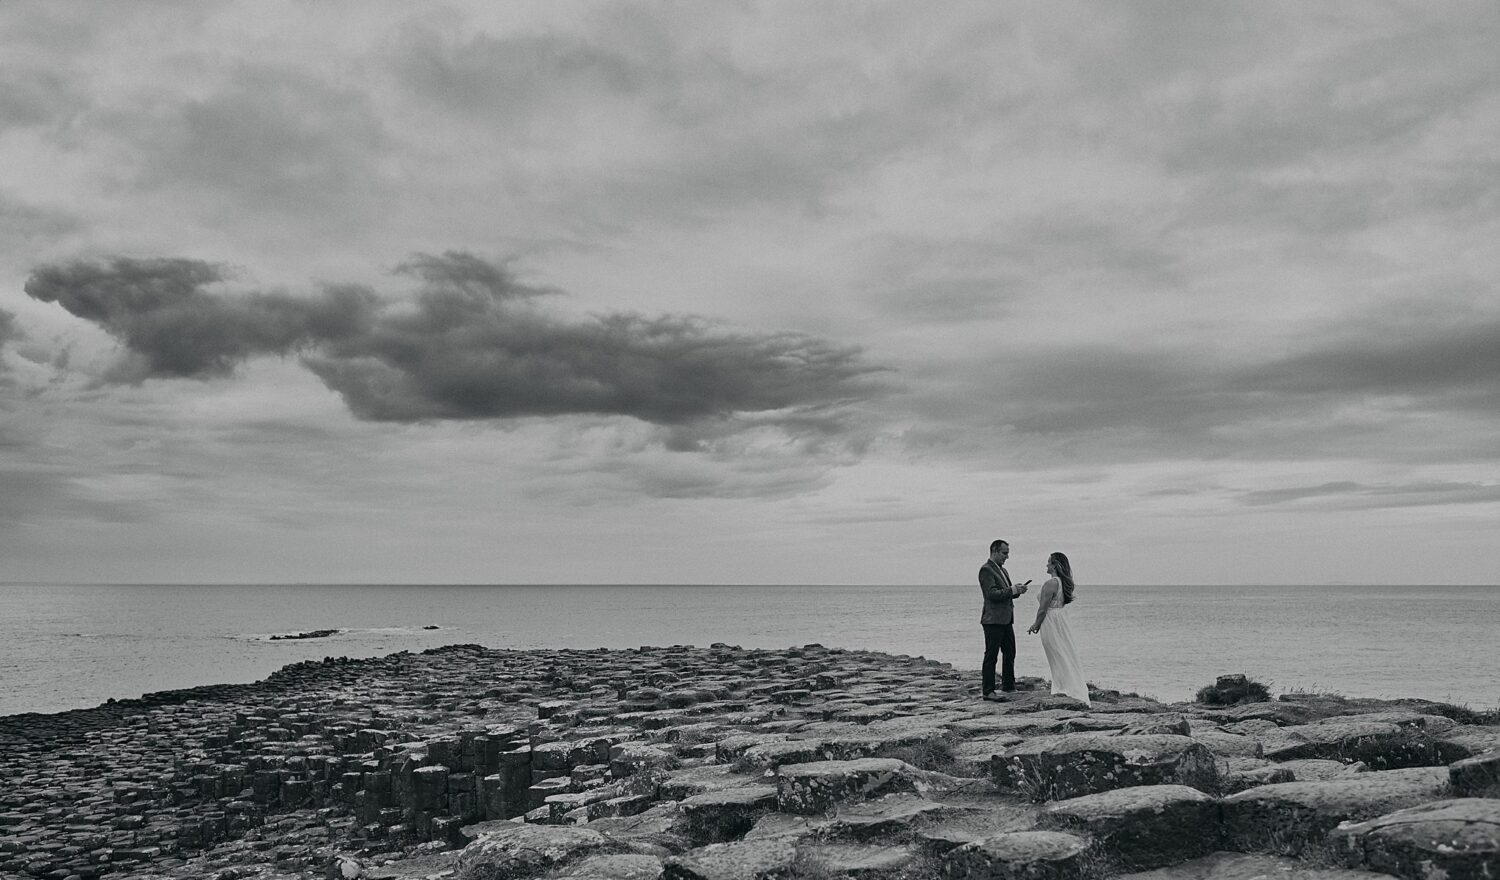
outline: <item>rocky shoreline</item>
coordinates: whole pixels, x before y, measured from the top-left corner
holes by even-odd
[[[1098,691],[1092,708],[1047,694],[1044,681],[1027,678],[1009,703],[979,701],[976,674],[924,659],[816,646],[769,651],[728,646],[516,651],[459,645],[368,660],[333,658],[287,666],[261,682],[165,692],[73,712],[0,718],[0,878],[162,878],[615,878],[1085,878],[1350,880],[1388,876],[1458,880],[1500,877],[1500,717],[1420,700],[1380,701],[1309,695],[1214,707]]]

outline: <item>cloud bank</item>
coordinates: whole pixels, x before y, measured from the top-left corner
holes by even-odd
[[[361,419],[376,421],[474,420],[567,415],[627,416],[660,426],[684,426],[743,416],[752,425],[774,424],[793,433],[836,427],[839,407],[877,392],[875,373],[858,348],[795,332],[733,332],[699,316],[613,313],[576,318],[539,309],[536,300],[555,291],[521,284],[507,268],[461,251],[438,255],[418,254],[394,271],[420,284],[410,302],[386,300],[360,285],[327,285],[311,298],[264,292],[234,293],[221,288],[232,276],[222,265],[178,258],[78,261],[36,268],[24,288],[29,295],[95,324],[123,344],[126,357],[103,378],[110,383],[137,383],[149,379],[225,377],[251,357],[294,354]]]

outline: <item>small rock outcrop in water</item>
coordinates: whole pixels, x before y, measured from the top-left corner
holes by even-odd
[[[274,634],[269,636],[269,640],[287,640],[323,638],[335,635],[342,631],[338,629],[320,629],[288,634]]]
[[[461,645],[359,661],[336,658],[287,666],[262,682],[159,693],[76,712],[0,717],[0,877],[237,880],[340,877],[378,880],[534,878],[914,880],[928,877],[1087,880],[1145,872],[1139,880],[1214,880],[1275,875],[1303,880],[1494,879],[1500,859],[1500,727],[1493,718],[1423,701],[1374,701],[1310,696],[1224,706],[1170,704],[1104,691],[1088,710],[1027,678],[1009,703],[980,701],[977,674],[919,658],[809,646],[780,651],[720,646],[513,652]]]

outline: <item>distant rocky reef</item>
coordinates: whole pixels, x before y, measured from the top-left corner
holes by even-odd
[[[1500,863],[1500,719],[1439,703],[1298,695],[1232,705],[1170,704],[1110,691],[1093,692],[1091,708],[1049,693],[1040,679],[1023,679],[1012,701],[978,700],[976,674],[924,659],[816,646],[764,651],[719,644],[708,647],[510,651],[463,645],[365,660],[331,658],[286,666],[262,682],[157,693],[77,712],[0,718],[0,876],[56,880],[108,878],[377,878],[703,880],[974,878],[1217,880],[1275,875],[1298,880],[1354,880],[1385,875],[1421,880],[1494,880]]]
[[[286,634],[273,634],[269,636],[269,640],[287,640],[324,638],[335,635],[343,631],[339,629],[319,629],[315,630]]]

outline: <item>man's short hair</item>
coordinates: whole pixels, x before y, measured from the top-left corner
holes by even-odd
[[[990,544],[990,553],[992,554],[1004,546],[1008,547],[1008,541],[1001,539],[997,539]]]

